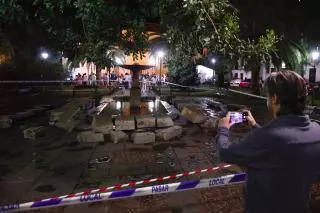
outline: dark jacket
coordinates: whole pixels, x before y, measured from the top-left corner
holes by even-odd
[[[229,130],[225,128],[219,128],[217,146],[220,159],[224,162],[238,165],[247,168],[247,180],[245,188],[245,207],[247,212],[252,213],[303,213],[308,212],[308,208],[309,190],[310,184],[319,178],[320,170],[320,127],[316,122],[311,122],[308,116],[285,115],[276,119],[264,127],[257,126],[257,128],[253,129],[245,139],[238,143],[230,143],[229,138]]]

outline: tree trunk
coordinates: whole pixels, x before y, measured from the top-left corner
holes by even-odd
[[[249,64],[251,65],[249,66],[252,73],[251,85],[252,93],[256,95],[260,95],[260,87],[259,83],[260,69],[260,63],[255,61]]]
[[[100,66],[96,66],[96,76],[97,80],[101,80],[101,74],[102,68]]]
[[[219,71],[218,76],[218,86],[220,87],[224,87],[225,86],[224,83],[224,73],[220,73]]]

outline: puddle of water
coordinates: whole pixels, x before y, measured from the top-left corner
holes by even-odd
[[[41,185],[34,189],[34,191],[41,192],[41,193],[52,192],[56,190],[56,188],[54,186],[50,185]]]

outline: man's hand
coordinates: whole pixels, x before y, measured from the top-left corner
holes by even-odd
[[[246,116],[246,118],[248,122],[248,124],[252,127],[256,125],[257,124],[254,117],[252,115],[250,111],[248,110],[242,110],[240,111],[248,114],[248,116]]]
[[[226,117],[220,119],[218,125],[218,127],[223,127],[229,129],[230,129],[233,124],[230,122],[230,112],[228,112],[226,116]]]

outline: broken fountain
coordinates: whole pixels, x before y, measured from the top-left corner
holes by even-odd
[[[139,75],[142,70],[146,70],[152,68],[153,66],[135,64],[131,65],[121,65],[122,68],[131,70],[133,83],[131,89],[121,89],[112,97],[103,97],[100,104],[104,106],[102,111],[93,118],[92,125],[92,131],[101,141],[104,136],[110,136],[111,141],[115,143],[129,141],[131,141],[135,144],[148,144],[155,143],[156,140],[165,141],[178,137],[182,134],[182,128],[179,126],[175,126],[170,113],[163,102],[156,97],[151,91],[141,91],[139,79]],[[81,137],[87,140],[85,132],[77,138],[81,141]]]

